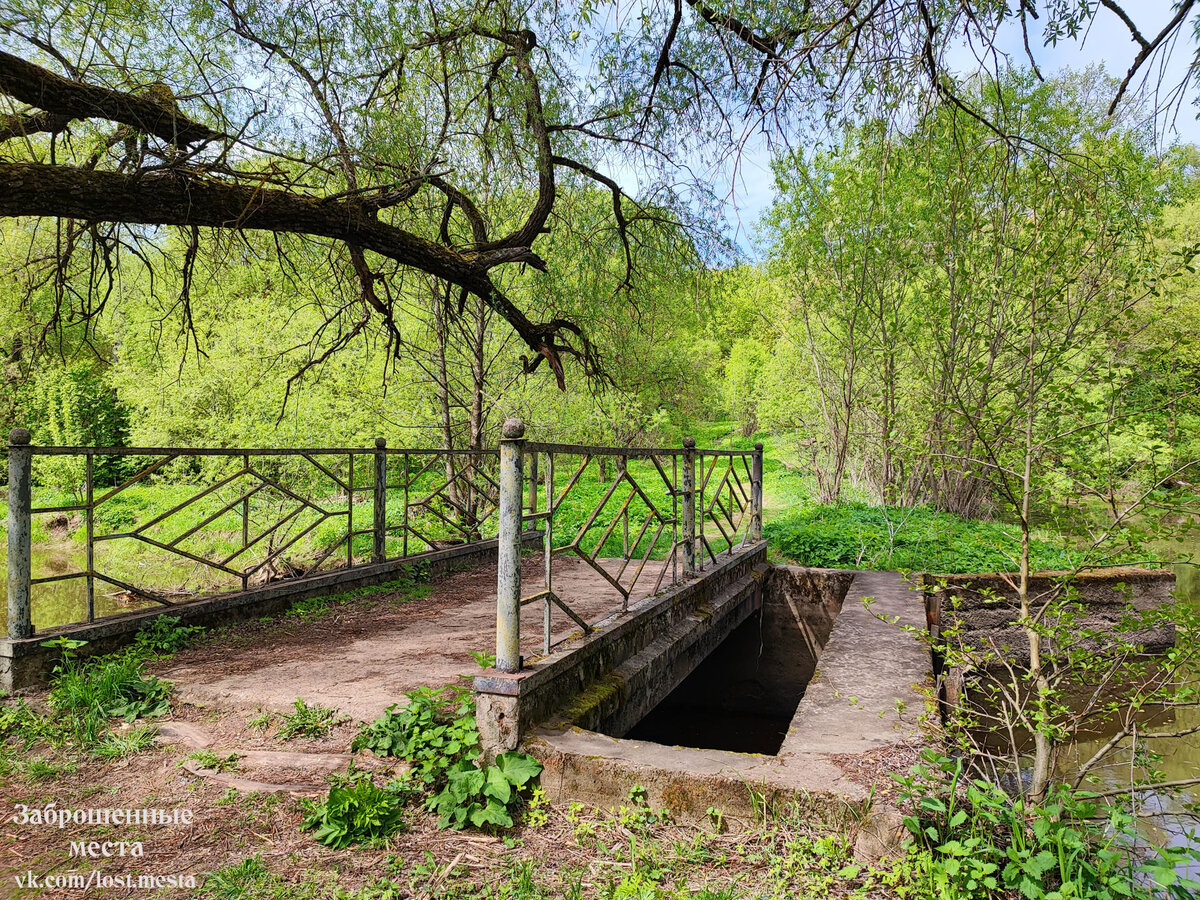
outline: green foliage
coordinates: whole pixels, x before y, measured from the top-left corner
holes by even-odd
[[[45,644],[59,647],[63,653],[61,661],[56,666],[49,698],[50,705],[65,716],[64,725],[81,745],[92,748],[101,742],[109,717],[122,717],[129,723],[136,719],[160,717],[169,712],[170,683],[144,672],[144,661],[140,654],[132,650],[82,661],[75,652],[83,642],[58,639]]]
[[[276,736],[284,740],[290,740],[299,737],[317,738],[326,736],[340,719],[336,709],[315,704],[310,705],[300,697],[293,702],[294,712],[280,714],[283,721]]]
[[[468,690],[453,685],[436,689],[423,688],[407,693],[408,704],[390,706],[380,718],[362,727],[352,744],[352,750],[368,749],[378,755],[404,758],[412,764],[410,779],[429,793],[428,807],[438,813],[441,827],[510,827],[513,823],[511,811],[530,782],[541,770],[541,765],[535,758],[519,753],[502,753],[492,766],[478,767],[479,739],[474,712],[474,698]]]
[[[793,510],[775,518],[764,527],[764,534],[773,548],[800,565],[836,568],[889,569],[946,573],[1006,572],[1015,569],[1020,551],[1020,530],[1014,526],[966,519],[926,507],[903,508],[850,503],[831,505],[815,505]],[[1077,566],[1083,556],[1041,537],[1031,543],[1031,564],[1035,570],[1068,570]]]
[[[221,773],[236,770],[239,766],[239,754],[234,752],[221,756],[210,750],[204,749],[189,754],[186,759],[194,761],[202,768]]]
[[[159,615],[151,619],[149,623],[138,632],[135,639],[135,647],[138,652],[159,656],[168,656],[187,646],[205,630],[202,626],[185,626],[181,624],[179,617]]]
[[[332,785],[326,800],[310,809],[302,825],[303,829],[314,832],[314,839],[333,849],[342,849],[353,844],[365,843],[373,845],[402,830],[405,826],[403,815],[403,800],[395,794],[375,786],[367,773],[352,773],[346,780]]]
[[[1131,817],[1112,809],[1106,818],[1097,818],[1098,806],[1088,795],[1060,787],[1043,806],[1028,806],[1022,798],[1012,798],[990,781],[965,777],[962,761],[927,749],[908,775],[894,777],[900,787],[900,795],[914,810],[903,820],[916,842],[906,861],[908,877],[925,882],[932,895],[949,900],[966,900],[1004,895],[1036,900],[1151,898],[1151,893],[1136,873]],[[1167,871],[1175,861],[1158,856],[1142,870]],[[1187,889],[1200,887],[1200,883],[1174,874],[1167,877]]]
[[[514,824],[509,808],[519,799],[522,789],[543,770],[541,763],[527,754],[508,752],[497,755],[495,763],[481,770],[473,760],[462,759],[447,771],[447,786],[429,802],[430,808],[437,812],[439,826],[461,829],[469,824],[481,829],[486,826],[510,827]]]
[[[368,749],[380,756],[393,756],[409,760],[413,766],[413,778],[431,790],[440,788],[447,780],[449,771],[461,761],[472,761],[478,756],[479,740],[474,713],[474,700],[469,690],[454,685],[441,688],[420,688],[406,694],[408,701],[405,706],[393,705],[378,719],[362,727],[352,743],[352,751]]]
[[[256,855],[211,872],[205,877],[200,896],[209,900],[259,900],[264,897],[276,900],[300,895],[289,890],[282,878],[270,871],[262,861],[260,856]]]
[[[93,748],[92,753],[99,758],[112,760],[125,758],[145,751],[154,746],[157,728],[146,726],[141,726],[126,730],[113,731],[101,739]]]

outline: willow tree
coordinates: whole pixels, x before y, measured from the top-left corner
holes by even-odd
[[[562,384],[564,358],[595,368],[593,348],[579,324],[535,305],[524,290],[546,267],[541,237],[562,224],[558,187],[566,172],[591,181],[612,197],[608,229],[620,242],[624,264],[606,287],[610,295],[638,278],[640,245],[648,228],[703,225],[712,195],[711,164],[729,161],[755,132],[793,140],[807,124],[904,104],[918,92],[969,109],[944,71],[943,57],[961,41],[992,48],[1006,24],[1016,22],[1030,45],[1076,36],[1101,13],[1130,31],[1136,50],[1115,102],[1185,23],[1195,0],[1186,0],[1160,34],[1143,33],[1112,0],[1098,6],[1015,0],[770,3],[711,5],[703,0],[653,0],[634,9],[590,0],[566,5],[548,0],[459,0],[421,5],[382,0],[290,0],[277,4],[240,0],[153,4],[140,0],[14,0],[0,14],[0,216],[22,217],[31,236],[28,279],[54,288],[56,321],[87,321],[106,307],[124,266],[174,264],[182,271],[179,309],[186,324],[190,273],[200,252],[231,252],[213,233],[271,232],[286,250],[299,243],[327,254],[329,268],[347,273],[354,287],[318,341],[317,360],[352,341],[374,320],[395,337],[396,299],[417,275],[447,284],[460,307],[473,295],[507,322],[528,349],[527,371],[545,362]],[[179,230],[183,252],[163,261],[160,229]],[[497,210],[515,195],[524,196],[520,216]]]

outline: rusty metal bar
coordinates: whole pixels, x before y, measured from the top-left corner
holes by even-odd
[[[146,466],[117,486],[95,500],[95,505],[102,504],[123,491],[177,458],[182,454],[178,451],[172,452],[168,451],[164,458]],[[101,451],[96,451],[96,455],[104,455]]]
[[[193,527],[167,543],[169,547],[174,547],[198,531],[229,512],[240,503],[243,507],[241,516],[242,520],[243,545],[248,538],[248,513],[249,499],[255,494],[267,487],[261,483],[228,503]]]
[[[682,511],[682,539],[684,548],[683,569],[683,578],[687,579],[696,576],[696,520],[695,469],[695,440],[688,436],[684,441],[682,484],[681,490],[683,506]]]
[[[755,444],[751,480],[751,510],[750,539],[756,541],[761,540],[762,536],[763,516],[763,444],[760,442]]]
[[[251,494],[247,494],[243,497],[242,514],[242,547],[243,551],[247,548],[249,539],[250,501]],[[249,585],[247,576],[244,571],[241,577],[242,591],[248,590]],[[249,470],[249,457],[244,455],[243,458],[243,467]],[[309,460],[315,465],[320,465],[311,460]],[[256,488],[255,493],[259,490]]]
[[[679,527],[678,490],[679,483],[678,472],[678,457],[672,457],[672,480],[670,484],[670,492],[672,503],[672,550],[671,554],[672,580],[671,585],[679,583],[677,556],[678,558]],[[660,572],[659,585],[662,580]],[[656,594],[658,588],[656,584]]]
[[[537,442],[528,442],[528,448],[529,452],[550,452],[577,455],[626,457],[632,459],[648,457],[654,455],[680,455],[682,450],[670,448],[617,448],[587,445],[579,445]]]
[[[553,505],[551,501],[554,495],[554,457],[552,452],[547,452],[545,495],[547,499],[543,540],[544,589],[548,595],[552,595],[553,587],[552,581],[553,553]],[[551,602],[547,595],[543,611],[544,653],[549,654],[550,650],[552,615]]]
[[[88,574],[86,571],[78,571],[50,576],[31,578],[30,585],[46,584],[75,579],[86,578]]]
[[[85,463],[86,512],[85,518],[86,576],[85,589],[87,612],[87,623],[95,622],[94,577],[94,507],[93,503],[94,495],[94,458],[92,453],[87,453]]]
[[[309,454],[303,453],[299,455],[331,479],[335,485],[345,490],[349,490],[348,485],[344,482],[328,468],[321,464]],[[245,461],[245,467],[249,468],[248,456]]]
[[[566,496],[575,485],[586,469],[592,459],[592,455],[584,455],[583,461],[579,467],[558,496],[554,499],[553,508],[555,511]]]
[[[348,460],[349,467],[347,480],[348,484],[347,501],[347,568],[353,567],[354,563],[353,548],[354,527],[353,522],[354,490],[354,473],[355,453],[348,453]]]
[[[247,469],[242,469],[205,489],[134,529],[134,534],[140,533],[162,522],[171,516],[223,487],[237,478],[251,471]],[[104,497],[97,504],[104,503]]]
[[[375,440],[373,497],[373,526],[372,563],[382,562],[385,557],[386,523],[386,452],[386,440],[378,436]]]
[[[629,592],[623,605],[622,611],[626,611],[628,606],[628,597],[633,595],[635,587],[643,572],[652,552],[657,544],[665,529],[665,524],[659,519],[659,527],[646,552],[642,558],[631,580],[629,588]],[[643,532],[649,525],[652,520],[648,519],[643,527]]]
[[[45,507],[32,507],[29,512],[34,515],[73,512],[82,512],[87,510],[87,504],[77,504],[73,505],[69,505]]]

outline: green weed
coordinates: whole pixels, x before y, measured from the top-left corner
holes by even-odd
[[[349,776],[343,783],[333,785],[324,801],[311,807],[302,825],[303,830],[312,831],[315,840],[333,849],[342,849],[352,844],[375,844],[404,829],[403,802],[399,797],[375,785],[367,773]]]
[[[239,767],[239,754],[235,752],[220,756],[210,750],[199,750],[188,755],[185,759],[195,761],[201,768],[222,773],[235,770]]]
[[[461,760],[474,760],[478,754],[479,739],[474,716],[474,700],[469,691],[458,687],[420,688],[407,694],[408,703],[404,706],[393,705],[378,719],[362,727],[352,743],[352,751],[368,749],[380,756],[394,756],[409,760],[413,765],[414,778],[429,788],[439,788],[445,783],[448,771]]]
[[[149,726],[143,726],[124,732],[111,732],[96,743],[92,748],[92,753],[99,758],[108,760],[121,759],[144,751],[154,746],[157,728]]]
[[[336,709],[315,704],[310,706],[300,697],[293,702],[294,712],[280,714],[283,722],[278,732],[280,739],[289,740],[299,737],[317,738],[326,736],[340,719]]]
[[[83,642],[59,639],[43,644],[59,647],[64,656],[56,667],[49,699],[50,705],[65,717],[64,725],[82,746],[91,747],[99,742],[110,718],[119,717],[131,722],[139,718],[159,717],[169,712],[170,683],[144,673],[144,661],[138,653],[130,651],[81,661],[75,652]]]
[[[150,620],[148,624],[137,633],[135,643],[136,649],[149,655],[166,656],[173,654],[193,642],[205,629],[200,626],[181,626],[179,617],[160,615]]]

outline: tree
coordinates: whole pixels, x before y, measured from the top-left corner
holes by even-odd
[[[582,329],[569,319],[543,318],[512,292],[528,282],[513,268],[543,270],[547,262],[534,243],[561,223],[559,186],[566,175],[585,178],[611,195],[610,229],[621,243],[625,264],[610,287],[623,288],[638,274],[641,237],[652,227],[701,226],[711,198],[703,165],[730,158],[756,128],[791,141],[805,122],[903,106],[917,88],[974,115],[1007,141],[1024,141],[964,101],[942,61],[955,40],[993,48],[1006,21],[1017,21],[1029,47],[1029,22],[1038,18],[1047,41],[1078,37],[1101,10],[1126,26],[1139,48],[1116,100],[1184,25],[1195,0],[1185,0],[1162,32],[1147,38],[1119,5],[902,0],[870,5],[769,3],[742,10],[691,0],[655,0],[633,21],[614,5],[462,0],[444,5],[294,0],[279,6],[235,0],[160,7],[133,0],[44,3],[16,0],[0,17],[0,92],[10,103],[0,126],[0,216],[55,220],[55,255],[47,280],[103,285],[99,291],[57,290],[57,317],[89,319],[104,309],[120,269],[135,260],[146,266],[161,250],[160,227],[180,231],[181,311],[186,321],[192,267],[214,232],[291,234],[324,250],[329,268],[350,274],[356,289],[335,313],[346,324],[321,330],[330,353],[356,338],[373,316],[397,339],[396,304],[406,274],[432,276],[485,303],[508,323],[534,355],[524,363],[531,372],[544,360],[562,384],[564,355],[593,372],[597,355]],[[607,172],[637,170],[641,188],[635,197]],[[521,216],[496,215],[518,187],[524,194]]]

